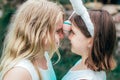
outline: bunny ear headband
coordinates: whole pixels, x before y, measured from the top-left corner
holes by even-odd
[[[90,34],[93,38],[94,34],[94,27],[89,15],[87,11],[87,10],[83,4],[82,0],[70,0],[71,3],[73,7],[74,11],[70,17],[69,16],[69,20],[75,12],[77,15],[80,15],[86,25],[87,28],[90,33]],[[64,21],[64,23],[65,23],[65,22]]]

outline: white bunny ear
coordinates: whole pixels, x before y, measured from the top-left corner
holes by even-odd
[[[77,13],[75,14],[82,15],[87,11],[83,4],[82,0],[70,0],[71,3],[75,12]]]
[[[94,27],[89,15],[87,11],[87,10],[83,4],[82,0],[70,0],[71,3],[75,12],[76,12],[76,14],[80,15],[84,22],[85,22],[86,26],[92,37],[94,36]]]

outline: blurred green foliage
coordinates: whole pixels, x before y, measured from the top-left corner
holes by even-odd
[[[9,23],[11,17],[15,10],[16,10],[15,7],[11,7],[9,3],[8,4],[4,4],[2,1],[2,0],[0,2],[0,8],[2,12],[2,16],[0,18],[0,45],[1,43],[0,49],[2,49],[2,46],[5,35],[6,30]],[[2,51],[3,50],[0,50],[0,56]]]
[[[2,46],[6,31],[8,25],[10,21],[10,19],[12,15],[16,10],[16,9],[18,6],[19,5],[26,0],[18,0],[20,1],[16,0],[0,0],[0,10],[4,11],[3,12],[2,18],[1,16],[0,19],[0,45],[1,43],[0,48],[0,56],[2,53]],[[57,64],[54,65],[55,72],[57,76],[57,80],[61,80],[61,79],[65,74],[75,63],[79,58],[80,60],[80,57],[74,54],[69,51],[60,49],[61,56],[62,56],[60,60]],[[120,80],[120,60],[119,56],[116,55],[117,64],[118,64],[117,68],[113,71],[112,70],[109,74],[108,72],[108,76],[107,74],[108,78],[107,80]],[[69,4],[69,0],[53,0],[51,1],[55,1],[59,2],[63,5]],[[52,59],[54,63],[57,59],[57,56],[56,55],[52,58]],[[86,1],[88,0],[84,0]]]

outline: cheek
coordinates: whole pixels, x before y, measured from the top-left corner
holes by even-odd
[[[76,38],[72,37],[71,40],[71,47],[72,47],[76,48],[78,44],[78,40]]]
[[[71,48],[72,48],[76,51],[81,49],[82,48],[82,44],[83,44],[81,40],[75,37],[72,37],[71,40]]]

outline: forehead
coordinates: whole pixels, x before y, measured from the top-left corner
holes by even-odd
[[[80,30],[77,26],[76,27],[73,23],[71,28],[74,32],[78,32],[76,33],[80,32]]]

